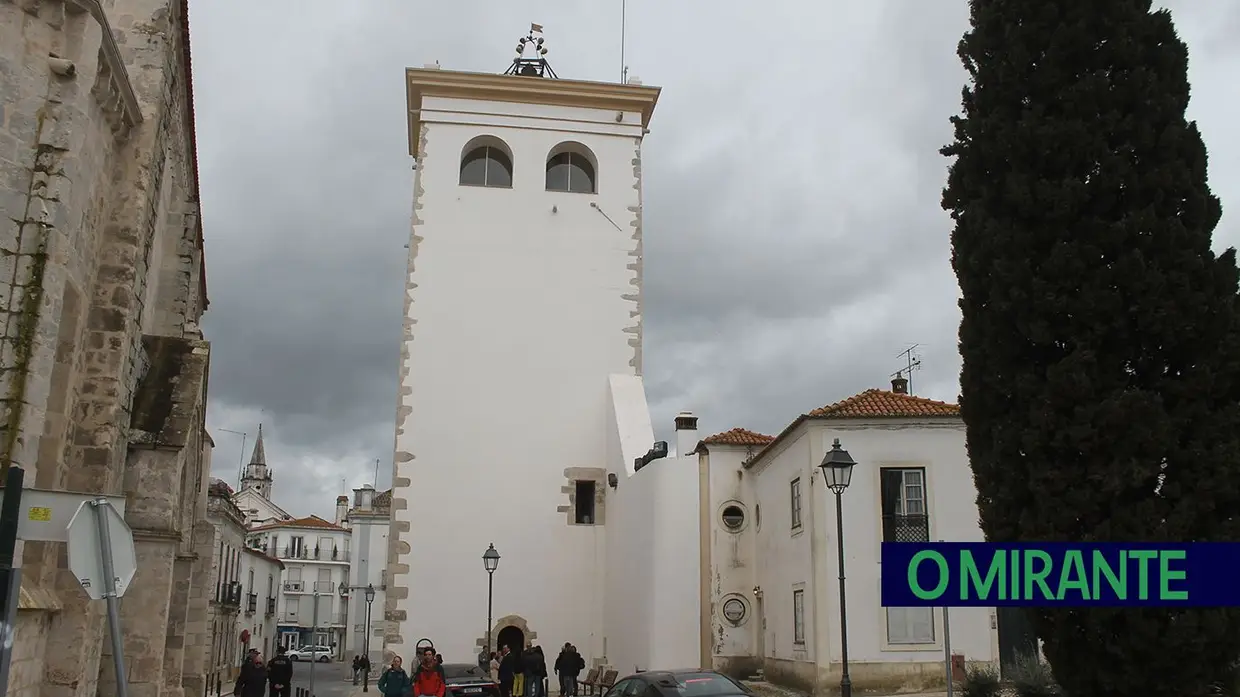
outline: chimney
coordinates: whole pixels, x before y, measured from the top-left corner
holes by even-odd
[[[338,525],[342,525],[347,517],[348,503],[348,497],[343,495],[337,497],[336,504],[335,523]]]
[[[688,411],[683,411],[675,417],[676,441],[676,452],[678,457],[686,456],[696,449],[698,442],[698,418]]]
[[[891,382],[892,386],[892,391],[896,394],[908,394],[908,380],[902,376],[902,372],[898,372]]]

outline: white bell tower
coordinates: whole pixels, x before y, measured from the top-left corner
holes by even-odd
[[[609,376],[642,374],[642,142],[660,90],[654,87],[558,79],[548,63],[540,26],[534,25],[507,74],[455,72],[432,67],[406,70],[410,154],[415,158],[412,229],[406,290],[395,445],[387,605],[390,624],[386,649],[410,659],[417,641],[428,637],[448,661],[472,661],[488,642],[483,625],[489,587],[481,556],[492,542],[502,558],[495,572],[490,645],[534,642],[544,647],[551,662],[558,647],[570,640],[588,656],[602,656],[602,577],[609,434],[614,432]]]

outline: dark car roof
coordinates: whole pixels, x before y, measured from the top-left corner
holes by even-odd
[[[709,675],[737,685],[740,690],[744,690],[743,686],[737,681],[717,671],[708,669],[689,668],[685,669],[679,669],[646,671],[635,673],[619,678],[615,682],[628,679],[641,679],[651,682],[675,682],[676,678],[691,675]]]

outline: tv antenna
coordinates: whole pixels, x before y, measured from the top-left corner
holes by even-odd
[[[558,79],[558,75],[553,70],[545,57],[549,50],[544,46],[543,27],[539,24],[531,23],[529,33],[524,37],[520,38],[516,47],[516,55],[511,66],[506,70],[505,75],[540,77]],[[531,57],[525,56],[531,53]]]
[[[905,377],[908,381],[908,393],[913,395],[913,386],[912,375],[915,370],[920,370],[922,365],[921,359],[916,350],[920,348],[920,344],[913,344],[896,356],[904,359],[905,366],[889,376],[893,378],[900,377]]]
[[[627,0],[622,0],[621,5],[622,14],[621,21],[621,49],[620,53],[621,73],[621,84],[627,84],[628,67],[626,61],[626,40],[627,18]]]

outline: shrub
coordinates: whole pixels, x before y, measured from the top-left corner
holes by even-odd
[[[1003,689],[998,672],[990,666],[983,665],[981,666],[971,666],[966,669],[965,678],[960,688],[961,697],[998,697]]]
[[[1035,657],[1021,659],[1016,665],[1010,682],[1013,691],[1017,697],[1057,697],[1062,694],[1049,665],[1039,660]]]

